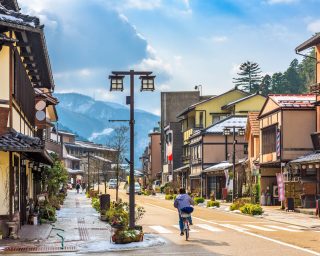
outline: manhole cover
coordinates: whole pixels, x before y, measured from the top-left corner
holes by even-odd
[[[62,248],[59,246],[48,246],[32,247],[18,246],[14,246],[12,247],[6,247],[4,250],[4,252],[18,252],[25,253],[23,252],[30,253],[28,252],[39,253],[43,253],[62,252],[73,252],[77,251],[77,250],[75,246],[66,246],[63,248]]]

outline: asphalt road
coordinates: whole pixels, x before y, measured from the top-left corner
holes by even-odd
[[[194,224],[191,229],[190,237],[189,241],[185,241],[185,237],[180,237],[178,226],[178,215],[176,210],[173,206],[173,202],[150,196],[142,196],[137,195],[136,200],[137,204],[143,206],[146,210],[146,214],[139,224],[143,225],[145,233],[151,233],[156,234],[164,238],[168,243],[164,246],[155,248],[117,253],[112,252],[112,255],[217,255],[270,255],[274,256],[279,255],[320,255],[320,232],[313,230],[291,225],[274,222],[252,217],[226,212],[222,210],[208,209],[201,207],[196,207],[193,214]],[[129,200],[124,191],[120,191],[120,197],[124,200]],[[115,190],[109,190],[108,192],[114,199]]]

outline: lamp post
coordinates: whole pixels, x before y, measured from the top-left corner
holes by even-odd
[[[130,128],[130,158],[129,165],[130,163],[129,186],[129,227],[133,229],[135,225],[135,211],[134,176],[134,117],[134,80],[135,76],[140,76],[141,83],[141,87],[140,91],[154,91],[154,80],[155,76],[151,76],[152,72],[129,70],[131,71],[113,71],[109,77],[110,81],[110,91],[123,91],[123,80],[125,76],[130,76],[130,95],[127,99],[127,104],[130,104],[130,122],[129,120]]]
[[[232,156],[233,172],[233,182],[232,187],[233,185],[232,196],[232,202],[234,202],[235,196],[235,187],[236,189],[235,182],[235,155],[236,149],[235,147],[237,143],[236,136],[236,129],[238,129],[238,134],[239,136],[243,136],[245,133],[245,131],[243,127],[241,126],[225,126],[223,130],[223,135],[228,136],[231,134],[231,130],[232,128],[233,138],[233,152]],[[227,148],[227,144],[226,142],[226,146]]]
[[[195,85],[194,89],[200,91],[200,96],[202,96],[202,85]],[[201,88],[201,89],[200,90],[200,88]]]

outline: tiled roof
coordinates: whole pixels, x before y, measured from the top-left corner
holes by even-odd
[[[96,144],[91,142],[79,141],[75,141],[75,143],[64,143],[64,145],[68,148],[81,148],[90,150],[94,150],[111,151],[116,151],[115,149],[109,148],[100,144]]]
[[[205,130],[205,133],[213,133],[218,134],[223,133],[223,129],[226,127],[235,126],[245,129],[246,128],[247,118],[246,116],[230,116],[226,118],[211,126]]]
[[[313,152],[313,153],[300,157],[294,160],[290,161],[290,165],[292,163],[307,163],[316,162],[320,162],[320,152]]]
[[[277,104],[282,108],[310,108],[314,107],[314,103],[316,102],[316,95],[314,94],[272,94],[268,96]]]
[[[249,112],[248,115],[248,125],[250,125],[251,133],[256,136],[259,136],[260,132],[260,129],[259,120],[257,119],[259,115],[259,112]]]
[[[0,21],[2,21],[18,25],[33,27],[35,28],[36,27],[40,25],[40,23],[39,18],[27,15],[11,10],[6,9],[3,5],[0,4]]]
[[[32,137],[24,135],[15,131],[9,131],[9,132],[0,136],[0,150],[6,151],[27,152],[40,152],[42,151],[44,147],[40,139],[36,137]]]

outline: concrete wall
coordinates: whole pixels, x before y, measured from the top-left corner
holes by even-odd
[[[195,103],[199,101],[200,96],[199,91],[186,91],[184,92],[161,92],[161,118],[162,128],[167,126],[170,122],[175,122],[179,121],[176,116],[180,113],[186,108]]]

